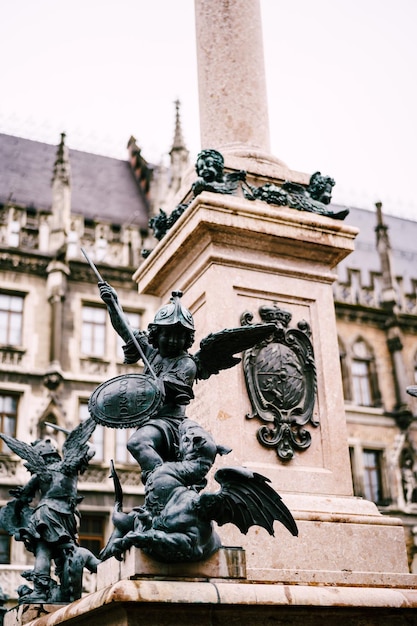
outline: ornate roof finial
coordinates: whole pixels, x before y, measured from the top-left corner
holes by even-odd
[[[376,237],[376,248],[379,255],[380,261],[383,288],[381,296],[382,306],[394,308],[397,299],[394,284],[395,282],[392,268],[391,249],[388,227],[384,221],[382,209],[382,202],[376,202],[375,205],[377,213],[377,226],[375,227]]]
[[[179,111],[180,107],[180,102],[178,99],[174,102],[176,111],[174,139],[172,147],[169,153],[170,157],[170,174],[169,193],[167,197],[167,201],[175,195],[181,186],[183,176],[185,171],[189,165],[189,152],[187,149],[183,138]]]
[[[171,149],[171,153],[174,150],[186,150],[185,143],[183,137],[180,116],[180,106],[181,104],[179,98],[174,101],[176,111],[175,118],[175,127],[173,144]]]
[[[52,182],[58,180],[63,183],[69,185],[70,183],[70,171],[69,152],[67,147],[65,144],[66,133],[62,131],[61,135],[61,139],[57,151],[54,166]]]

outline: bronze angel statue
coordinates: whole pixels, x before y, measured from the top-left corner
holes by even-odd
[[[10,490],[10,494],[15,497],[8,504],[0,509],[0,525],[18,541],[24,542],[25,546],[35,557],[34,568],[21,574],[26,579],[33,582],[33,589],[23,584],[18,590],[21,603],[61,602],[74,600],[81,597],[83,567],[95,572],[100,561],[88,550],[79,546],[77,539],[78,517],[77,505],[82,498],[78,496],[77,489],[78,475],[84,472],[94,453],[93,448],[87,443],[96,425],[93,419],[89,418],[70,431],[63,446],[61,456],[54,441],[49,437],[37,440],[29,444],[0,432],[1,439],[8,445],[10,449],[26,461],[25,466],[32,475],[28,483]],[[51,576],[52,560],[55,565],[55,570],[59,583]],[[37,497],[37,504],[32,507],[30,503]]]
[[[185,418],[179,428],[179,453],[177,461],[166,462],[158,466],[149,474],[146,484],[144,505],[127,513],[123,512],[121,487],[113,468],[112,473],[115,483],[116,502],[113,515],[114,531],[100,556],[103,560],[113,556],[120,560],[124,552],[133,545],[140,548],[157,560],[164,562],[189,562],[207,559],[221,547],[221,540],[214,528],[213,520],[220,526],[227,523],[235,524],[244,535],[251,526],[257,525],[262,527],[274,536],[273,521],[280,521],[295,537],[298,533],[296,524],[290,512],[264,476],[243,467],[225,467],[214,473],[221,490],[215,493],[202,491],[206,485],[206,474],[212,466],[217,455],[227,454],[231,449],[216,444],[210,434],[194,421]]]
[[[222,486],[218,494],[199,494],[206,484],[206,475],[218,454],[224,454],[226,450],[215,444],[210,434],[186,417],[186,408],[193,398],[193,384],[233,366],[242,361],[236,355],[258,343],[276,330],[274,324],[260,324],[223,330],[209,335],[201,341],[199,350],[193,354],[188,353],[194,341],[194,321],[190,311],[181,304],[182,292],[174,291],[169,303],[158,310],[147,331],[133,330],[129,325],[113,288],[102,278],[84,252],[98,278],[100,294],[108,309],[113,327],[125,342],[124,349],[126,363],[135,363],[141,359],[144,364],[143,374],[125,374],[105,382],[94,391],[89,402],[90,413],[98,423],[115,428],[137,427],[127,444],[128,450],[140,465],[145,486],[145,505],[128,513],[122,512],[119,498],[113,519],[115,530],[101,557],[120,556],[131,545],[141,547],[156,558],[169,562],[205,559],[220,547],[220,541],[213,529],[212,521],[235,523],[244,533],[254,523],[263,526],[272,534],[273,520],[280,520],[294,535],[298,532],[290,513],[264,477],[241,468],[230,468],[219,471],[215,477]]]
[[[107,306],[113,327],[126,343],[123,347],[126,363],[135,363],[141,359],[144,364],[143,374],[125,374],[105,382],[94,391],[89,402],[90,413],[97,422],[103,425],[118,428],[134,427],[138,428],[130,438],[127,445],[129,451],[141,467],[142,479],[145,484],[149,473],[162,463],[176,460],[179,446],[179,428],[186,415],[186,407],[194,397],[192,388],[195,381],[206,379],[222,370],[236,365],[242,360],[234,355],[252,346],[274,331],[274,324],[261,324],[224,330],[209,335],[201,341],[199,350],[193,355],[188,352],[193,343],[195,334],[194,321],[190,311],[181,304],[182,291],[173,291],[170,303],[158,310],[147,331],[132,330],[119,304],[116,291],[98,275],[100,295]]]

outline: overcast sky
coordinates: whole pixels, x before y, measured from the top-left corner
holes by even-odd
[[[309,173],[318,170],[335,178],[334,201],[372,209],[374,202],[381,199],[386,211],[417,219],[416,179],[417,111],[417,0],[261,0],[272,153],[293,169]],[[0,49],[2,88],[0,111],[0,131],[55,144],[65,130],[69,147],[125,158],[128,138],[134,134],[145,158],[156,163],[170,150],[174,127],[174,100],[180,98],[184,138],[194,160],[200,146],[193,0],[0,0]]]

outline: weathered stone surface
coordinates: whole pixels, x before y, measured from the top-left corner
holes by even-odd
[[[114,557],[99,564],[97,576],[97,588],[101,589],[124,579],[156,577],[183,579],[209,578],[246,579],[246,564],[244,551],[240,548],[222,548],[210,558],[204,561],[195,563],[181,563],[177,564],[157,562],[139,549],[132,547],[125,554],[123,559],[120,563]]]
[[[312,445],[286,464],[280,461],[273,450],[263,448],[255,438],[259,424],[244,417],[251,409],[242,371],[236,368],[196,387],[196,398],[187,413],[211,432],[218,443],[232,445],[233,451],[227,458],[227,464],[242,465],[269,477],[296,519],[300,531],[298,538],[286,536],[285,529],[276,528],[275,538],[270,539],[262,529],[251,529],[245,537],[227,525],[219,529],[223,545],[242,545],[246,551],[248,580],[276,581],[341,585],[349,584],[349,580],[365,586],[395,584],[406,579],[413,586],[413,577],[408,578],[403,529],[399,520],[380,514],[373,503],[353,497],[332,290],[335,265],[352,251],[357,230],[323,216],[298,213],[284,207],[274,207],[241,198],[202,192],[135,274],[140,291],[166,298],[170,291],[179,285],[184,291],[184,301],[194,315],[198,341],[210,331],[236,325],[243,311],[257,311],[260,306],[274,303],[291,312],[293,324],[305,319],[311,328],[318,384],[314,418],[320,425],[311,431]]]
[[[226,624],[239,625],[244,623],[259,626],[271,623],[286,625],[304,624],[311,626],[320,624],[357,626],[359,622],[364,626],[407,626],[412,623],[417,605],[417,591],[405,588],[385,588],[260,584],[254,584],[212,581],[200,582],[184,582],[172,580],[125,580],[92,594],[54,612],[28,623],[32,626],[56,626],[60,624],[125,626],[145,623],[160,626],[176,626]],[[17,626],[10,613],[6,614],[5,626]]]

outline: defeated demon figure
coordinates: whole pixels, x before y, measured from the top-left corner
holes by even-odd
[[[41,439],[29,444],[2,433],[0,437],[14,452],[27,461],[25,466],[33,476],[24,487],[18,487],[9,491],[15,498],[0,510],[0,525],[18,541],[23,541],[27,549],[35,555],[34,569],[21,573],[24,578],[33,582],[34,588],[23,585],[19,588],[19,603],[69,602],[81,597],[83,567],[95,572],[100,561],[88,550],[79,546],[77,539],[77,504],[82,498],[77,495],[78,474],[84,472],[95,451],[87,443],[97,424],[90,418],[82,423],[69,433],[63,448],[63,459],[51,438]],[[54,561],[60,585],[51,576],[51,561]],[[38,495],[38,502],[36,506],[28,505]]]
[[[274,535],[273,524],[275,520],[280,521],[295,537],[298,533],[297,526],[291,514],[278,495],[268,483],[268,479],[243,467],[229,467],[218,470],[214,476],[222,488],[216,493],[200,493],[206,484],[206,474],[212,466],[217,454],[227,454],[231,450],[217,445],[210,434],[195,422],[185,419],[179,429],[180,442],[179,461],[165,463],[155,468],[149,476],[146,484],[145,505],[126,513],[122,512],[122,493],[114,472],[117,499],[113,519],[115,529],[106,547],[100,556],[104,559],[114,556],[120,560],[124,552],[133,545],[140,548],[157,560],[164,562],[188,562],[204,560],[209,557],[221,547],[221,541],[211,522],[216,521],[220,526],[226,523],[234,523],[245,535],[251,526],[258,525],[266,529],[270,535]]]

